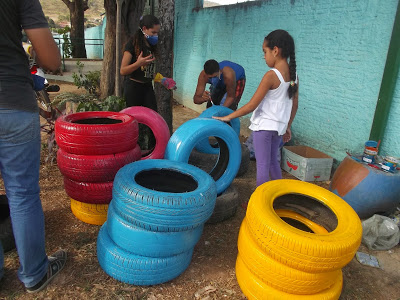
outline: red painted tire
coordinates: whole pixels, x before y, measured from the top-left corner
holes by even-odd
[[[92,183],[88,182],[80,182],[69,179],[64,176],[64,187],[67,195],[77,201],[86,203],[99,204],[109,204],[112,198],[112,192],[113,182]]]
[[[144,124],[150,128],[155,136],[156,144],[154,149],[149,155],[142,157],[142,160],[147,159],[163,159],[166,147],[170,137],[170,134],[168,126],[164,119],[158,113],[153,110],[146,107],[138,106],[134,106],[123,109],[121,112],[132,116],[136,119],[138,123]]]
[[[61,173],[66,177],[75,181],[84,182],[102,182],[113,181],[118,170],[125,165],[141,159],[141,152],[140,148],[137,144],[136,147],[125,152],[107,155],[80,155],[68,153],[61,149],[58,150],[57,155],[57,163]]]
[[[138,136],[138,126],[137,122],[132,116],[116,112],[98,112],[84,112],[76,113],[59,117],[55,124],[56,141],[59,147],[65,151],[70,153],[84,155],[102,155],[118,153],[127,151],[136,147]]]

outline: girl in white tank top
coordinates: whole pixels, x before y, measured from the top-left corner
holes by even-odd
[[[247,104],[231,114],[224,117],[212,117],[221,121],[228,122],[235,118],[243,116],[253,111],[250,128],[253,132],[253,137],[257,168],[257,186],[267,181],[277,179],[281,179],[282,175],[278,159],[279,145],[282,139],[286,142],[291,139],[291,125],[297,111],[298,103],[298,79],[296,73],[295,48],[293,39],[285,30],[275,30],[265,37],[263,45],[263,50],[266,63],[272,69],[265,74],[253,96]]]

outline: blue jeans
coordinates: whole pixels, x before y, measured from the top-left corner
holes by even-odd
[[[5,109],[0,109],[0,171],[3,178],[10,209],[10,213],[15,240],[20,262],[20,267],[18,271],[18,277],[28,288],[35,285],[43,278],[47,271],[48,261],[45,249],[44,215],[39,195],[39,182],[40,146],[41,148],[39,114],[35,113]],[[0,269],[3,270],[3,250],[1,246],[0,253]]]

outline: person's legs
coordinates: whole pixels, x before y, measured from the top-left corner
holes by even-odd
[[[15,241],[20,261],[20,267],[18,273],[19,279],[28,287],[36,285],[43,277],[47,271],[48,261],[45,250],[44,216],[39,194],[39,183],[40,145],[40,132],[39,117],[38,113],[34,113],[8,110],[0,110],[0,170],[3,178],[7,196],[9,201],[10,213]]]
[[[236,110],[241,99],[242,95],[244,91],[246,80],[245,78],[244,78],[237,81],[236,84],[235,100],[230,107],[232,110]]]
[[[274,131],[271,138],[271,155],[270,170],[270,174],[271,180],[282,179],[282,172],[281,170],[279,156],[280,144],[282,140],[282,136],[279,136],[277,131]]]
[[[124,82],[124,96],[126,104],[127,107],[136,106],[143,106],[145,94],[143,88],[144,84],[136,82],[132,80],[128,79],[127,78]]]
[[[157,104],[155,95],[153,87],[151,81],[150,83],[146,83],[144,87],[144,97],[143,106],[144,106],[153,110],[157,112]],[[153,133],[149,127],[143,125],[145,128],[142,129],[146,137],[145,148],[145,149],[150,150],[154,148],[156,144],[156,140]]]
[[[256,161],[257,175],[257,179],[256,184],[258,186],[270,180],[269,172],[271,159],[271,131],[266,131],[253,131],[253,141],[255,152]]]
[[[144,84],[144,95],[143,106],[147,107],[157,112],[157,104],[154,90],[151,82],[149,83]]]

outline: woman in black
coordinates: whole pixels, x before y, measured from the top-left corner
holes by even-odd
[[[139,28],[131,39],[126,44],[121,64],[120,74],[125,76],[124,85],[124,96],[127,107],[134,106],[144,106],[157,111],[157,105],[152,82],[155,74],[155,61],[157,54],[157,50],[158,34],[160,30],[160,22],[155,16],[149,15],[141,17],[139,24]],[[144,135],[150,135],[149,140],[149,144],[153,144],[154,135],[144,133]],[[151,148],[143,145],[139,142],[141,148]],[[142,132],[147,130],[139,130]]]

